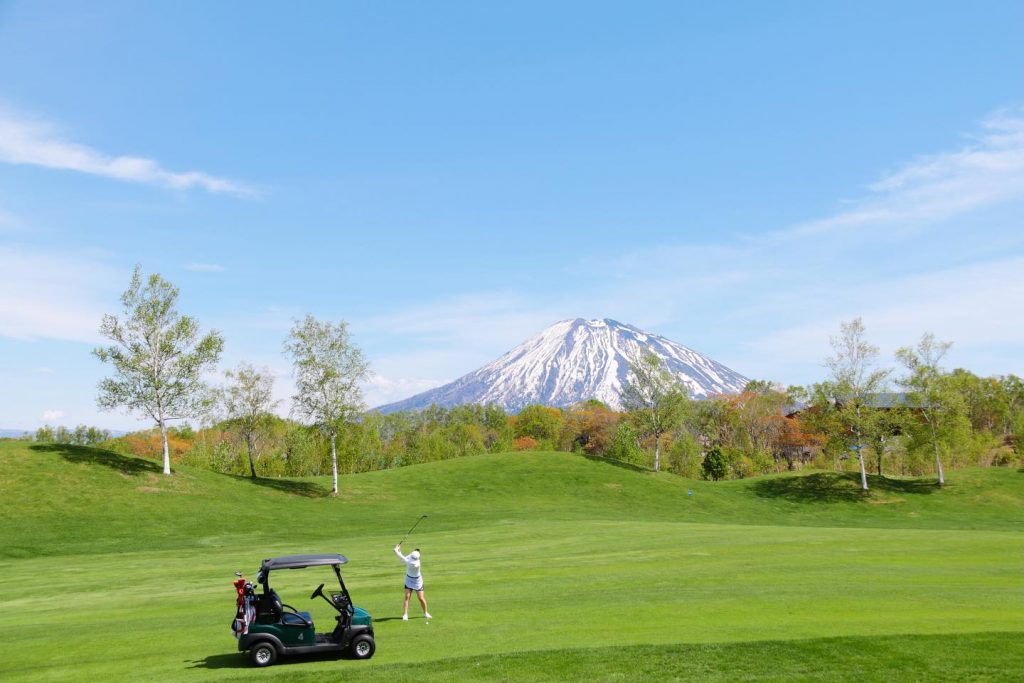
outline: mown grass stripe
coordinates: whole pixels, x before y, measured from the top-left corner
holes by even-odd
[[[324,480],[256,482],[183,468],[169,479],[151,471],[146,461],[112,458],[106,452],[0,443],[0,479],[6,487],[0,537],[8,551],[0,561],[5,590],[0,594],[0,680],[257,680],[281,677],[452,680],[841,680],[1002,680],[1020,661],[1020,626],[1024,621],[1024,474],[1014,469],[953,471],[947,488],[891,484],[868,497],[849,495],[847,479],[817,479],[811,488],[794,475],[761,489],[758,480],[715,484],[639,472],[564,453],[484,456],[342,478],[341,498],[322,496]],[[342,552],[351,558],[345,575],[357,603],[377,618],[378,653],[369,663],[331,659],[294,662],[261,672],[248,668],[227,628],[233,613],[233,571],[253,572],[263,557],[303,552]],[[424,549],[424,568],[434,621],[400,621],[402,568],[389,549],[421,514],[430,514],[409,542]],[[331,623],[328,606],[307,598],[323,575],[284,571],[274,582],[286,601],[311,611],[319,624]]]

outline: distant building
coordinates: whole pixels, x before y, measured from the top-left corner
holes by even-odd
[[[914,411],[920,410],[922,406],[915,403],[911,394],[903,392],[882,392],[867,395],[864,402],[865,406],[887,411],[902,408]],[[785,408],[786,417],[795,417],[813,407],[809,404],[801,403]]]

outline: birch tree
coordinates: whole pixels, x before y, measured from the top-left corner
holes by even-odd
[[[223,349],[223,338],[214,329],[201,337],[198,322],[192,317],[180,315],[176,308],[179,290],[156,273],[144,279],[140,266],[136,266],[129,286],[121,298],[124,316],[105,315],[100,326],[100,333],[114,343],[92,350],[100,362],[112,364],[114,375],[100,381],[97,402],[102,410],[124,409],[151,418],[160,430],[163,447],[163,474],[171,475],[167,430],[168,421],[198,416],[205,412],[211,401],[211,390],[202,380],[203,373],[214,368]]]
[[[232,429],[236,431],[245,443],[252,478],[256,479],[255,459],[261,446],[261,437],[273,417],[272,412],[280,402],[273,400],[273,375],[268,371],[260,372],[247,363],[241,363],[236,370],[229,370],[224,373],[228,383],[219,392],[221,405]]]
[[[660,441],[663,434],[675,428],[681,422],[685,412],[687,396],[665,366],[663,360],[655,353],[648,353],[631,362],[626,385],[619,393],[623,408],[631,413],[631,418],[641,432],[652,435],[655,441],[654,464],[654,471],[660,471]]]
[[[832,375],[831,379],[818,388],[830,397],[834,404],[838,421],[858,459],[862,490],[868,491],[868,486],[863,449],[866,441],[870,440],[874,431],[879,428],[877,409],[871,406],[872,399],[884,389],[889,370],[875,367],[879,353],[878,347],[868,343],[865,337],[866,330],[860,317],[840,324],[840,336],[829,338],[834,354],[826,359],[825,363]]]
[[[302,321],[296,321],[284,345],[286,355],[292,359],[296,386],[296,391],[293,397],[293,413],[318,427],[329,437],[331,450],[333,494],[338,494],[337,435],[342,425],[364,409],[359,383],[367,377],[369,367],[360,349],[351,342],[346,321],[333,323],[319,321],[310,314]]]
[[[896,358],[907,370],[909,374],[899,380],[900,385],[909,390],[911,402],[925,421],[935,460],[938,484],[944,486],[944,479],[939,442],[941,432],[948,427],[955,427],[957,422],[966,422],[965,409],[963,398],[947,389],[941,381],[942,373],[940,363],[953,343],[937,341],[932,333],[928,332],[923,335],[916,347],[903,347],[897,350]]]

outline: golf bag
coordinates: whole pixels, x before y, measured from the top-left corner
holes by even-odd
[[[241,578],[233,582],[237,593],[236,604],[237,611],[231,625],[232,633],[238,638],[248,632],[249,624],[255,620],[256,614],[255,604],[256,598],[254,585]]]

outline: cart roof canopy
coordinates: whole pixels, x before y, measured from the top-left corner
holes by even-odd
[[[261,567],[261,571],[266,571],[280,569],[292,569],[328,565],[341,565],[346,564],[348,560],[345,556],[335,553],[333,554],[310,554],[286,556],[275,558],[263,559]]]

